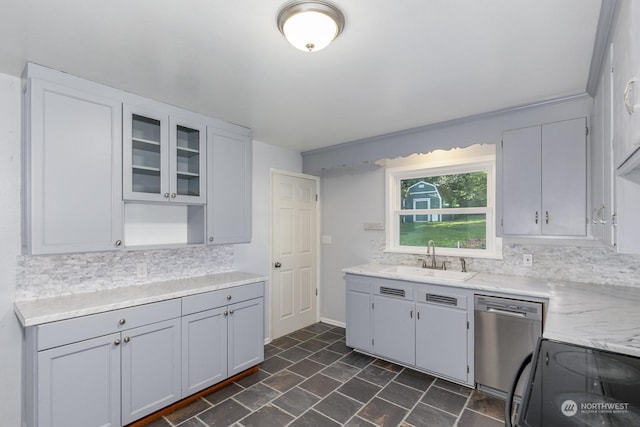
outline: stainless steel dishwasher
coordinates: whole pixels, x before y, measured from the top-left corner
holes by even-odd
[[[500,396],[505,396],[517,371],[525,357],[534,351],[538,339],[542,332],[542,303],[479,295],[475,295],[475,330],[474,334],[475,360],[475,380],[479,388]],[[516,391],[516,395],[522,396],[522,385]],[[523,378],[528,378],[528,371],[523,374]]]

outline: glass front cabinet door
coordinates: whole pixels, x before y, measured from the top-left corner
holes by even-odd
[[[206,137],[205,126],[188,119],[125,105],[123,109],[123,187],[124,200],[187,203],[197,204],[206,202],[205,182],[206,164]]]

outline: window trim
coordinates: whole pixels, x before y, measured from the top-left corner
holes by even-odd
[[[436,254],[444,256],[460,256],[478,258],[502,259],[502,239],[496,236],[496,158],[492,155],[487,155],[468,158],[455,159],[396,167],[387,168],[385,172],[385,216],[386,246],[384,252],[426,255],[427,247],[405,246],[400,246],[399,219],[401,215],[461,214],[466,213],[484,213],[486,217],[486,249],[445,248],[441,247],[436,248]],[[402,209],[400,199],[400,181],[404,179],[465,173],[485,170],[487,174],[487,207],[434,209]]]

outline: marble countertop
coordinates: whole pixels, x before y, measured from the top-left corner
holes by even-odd
[[[198,277],[165,281],[141,285],[116,288],[91,292],[86,292],[63,296],[21,301],[15,301],[14,310],[23,327],[33,326],[45,323],[145,304],[221,289],[268,280],[266,277],[248,273],[234,271]]]
[[[392,266],[376,264],[366,264],[343,269],[345,273],[459,287],[483,292],[505,294],[523,298],[530,297],[548,299],[543,335],[547,338],[589,347],[603,349],[640,357],[640,289],[631,287],[565,282],[554,282],[531,278],[485,274],[479,273],[465,281],[438,279],[382,271]]]

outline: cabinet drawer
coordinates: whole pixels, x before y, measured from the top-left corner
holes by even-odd
[[[236,286],[228,288],[189,296],[182,298],[182,312],[183,316],[202,311],[254,298],[262,297],[264,293],[264,282],[251,283],[253,284]]]
[[[44,324],[37,327],[37,347],[38,351],[125,330],[181,316],[180,298],[127,308]]]
[[[452,289],[437,287],[431,287],[426,289],[418,289],[418,302],[423,303],[449,307],[464,310],[468,309],[468,296],[461,292],[457,292],[456,290]]]

